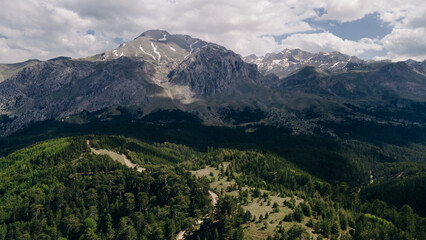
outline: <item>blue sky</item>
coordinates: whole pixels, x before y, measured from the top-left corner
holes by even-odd
[[[371,38],[382,38],[392,32],[392,26],[388,23],[383,23],[379,17],[379,13],[373,13],[371,14],[366,14],[363,18],[349,22],[340,22],[336,20],[325,20],[315,21],[315,19],[307,19],[306,21],[313,27],[323,31],[327,31],[340,37],[346,39],[357,41],[361,39],[366,37]]]
[[[392,27],[389,23],[383,22],[380,18],[379,14],[376,12],[369,14],[365,15],[363,18],[348,22],[340,22],[336,20],[315,20],[315,18],[311,18],[304,20],[308,23],[315,28],[317,33],[322,32],[328,32],[343,39],[355,41],[359,41],[363,38],[380,39],[384,37],[392,32]],[[377,56],[381,57],[385,57],[387,53],[386,48],[381,50],[370,50],[358,55],[358,57],[365,59],[371,59]],[[318,9],[318,15],[321,16],[324,14],[325,9]],[[280,41],[284,39],[279,37],[276,40]]]
[[[426,0],[317,0],[192,0],[69,0],[65,1],[49,0],[21,0],[19,1],[3,1],[0,10],[0,62],[18,62],[33,58],[44,60],[58,56],[85,57],[116,48],[121,42],[130,41],[145,31],[151,29],[161,29],[177,34],[186,34],[208,41],[220,44],[242,55],[254,54],[261,55],[270,52],[277,52],[287,48],[297,48],[313,52],[325,52],[336,51],[366,59],[390,59],[394,61],[410,59],[422,61],[426,58]]]

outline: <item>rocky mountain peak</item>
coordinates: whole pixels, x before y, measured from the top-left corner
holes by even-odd
[[[138,36],[138,38],[141,37],[151,38],[157,40],[157,41],[161,41],[163,39],[167,39],[168,35],[169,37],[170,35],[167,31],[163,30],[149,30],[142,33],[142,34]]]
[[[169,77],[172,84],[189,86],[197,95],[209,96],[218,95],[226,93],[233,93],[238,92],[238,88],[243,85],[249,84],[258,84],[265,78],[257,70],[256,65],[244,62],[239,55],[221,46],[215,44],[211,44],[199,49],[193,54],[182,62],[177,68],[170,72]]]
[[[252,55],[244,58],[245,62],[257,64],[260,72],[264,74],[274,74],[281,78],[286,76],[308,65],[317,67],[325,71],[334,72],[345,72],[348,63],[362,63],[365,62],[355,57],[346,55],[336,51],[328,53],[323,52],[317,53],[312,53],[298,49],[285,49],[278,53],[268,53],[262,57],[255,57]]]
[[[133,40],[128,42],[123,43],[117,48],[102,54],[98,60],[110,60],[122,57],[126,57],[140,59],[158,64],[173,66],[175,66],[186,57],[198,49],[210,43],[208,43],[199,39],[193,38],[187,35],[170,34],[166,31],[162,30],[148,30]]]
[[[225,106],[231,106],[236,109],[259,108],[272,114],[267,120],[274,124],[284,124],[283,116],[292,108],[302,112],[313,106],[327,106],[330,101],[339,106],[343,98],[354,104],[361,102],[371,102],[372,106],[391,104],[397,106],[408,106],[411,101],[424,102],[425,95],[426,63],[410,61],[404,63],[368,62],[338,52],[324,53],[312,53],[297,49],[285,49],[278,53],[270,53],[260,57],[251,54],[243,60],[239,55],[221,46],[184,35],[173,34],[160,30],[150,30],[131,41],[122,44],[115,49],[86,59],[70,59],[63,57],[41,62],[35,61],[13,64],[0,64],[0,121],[0,135],[9,134],[34,122],[50,119],[60,119],[84,111],[95,111],[113,106],[138,106],[145,115],[158,110],[175,109],[199,113],[201,118],[210,123],[223,123],[221,109]],[[324,107],[321,111],[328,114],[328,108]],[[321,103],[322,96],[327,99]]]

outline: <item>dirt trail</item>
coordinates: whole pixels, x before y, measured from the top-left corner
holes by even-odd
[[[212,199],[212,206],[216,206],[217,203],[219,198],[217,194],[212,191],[209,190],[208,192]],[[180,231],[176,237],[176,240],[184,240],[185,238],[186,230],[182,230],[184,231]],[[201,225],[203,222],[203,220],[197,220],[196,226],[197,225]]]
[[[212,199],[212,205],[215,206],[216,206],[217,203],[219,198],[217,194],[212,191],[209,190],[208,192],[210,195]]]
[[[87,144],[93,153],[98,155],[103,154],[105,154],[109,156],[114,160],[126,165],[127,167],[131,168],[135,168],[137,165],[133,163],[128,159],[126,155],[122,154],[120,155],[117,153],[103,149],[98,150],[91,147],[90,142],[91,141],[87,140]],[[219,198],[217,194],[212,191],[209,190],[208,192],[212,199],[212,206],[216,206],[217,203]],[[179,232],[176,237],[176,240],[184,240],[185,238],[186,230]],[[203,220],[197,220],[196,226],[197,225],[203,224]],[[138,167],[137,170],[139,172],[145,171],[145,168],[142,168]]]
[[[184,238],[184,234],[185,236],[186,231],[180,231],[177,236],[176,239],[177,240],[183,240]]]
[[[139,167],[135,164],[130,161],[125,154],[121,154],[121,155],[117,153],[103,149],[101,149],[97,150],[90,146],[90,142],[88,139],[86,142],[89,147],[94,154],[99,155],[104,154],[109,156],[114,160],[119,162],[125,165],[130,168],[134,168],[137,167],[137,170],[139,172],[145,171],[147,169]]]

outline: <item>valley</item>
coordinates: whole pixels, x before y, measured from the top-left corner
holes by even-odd
[[[288,49],[258,57],[254,55],[243,57],[219,45],[181,34],[171,34],[162,30],[149,30],[111,50],[91,56],[76,59],[60,57],[45,61],[31,60],[14,64],[0,64],[0,239],[188,239],[265,239],[269,240],[322,239],[358,240],[365,239],[426,239],[426,62],[409,60],[400,62],[364,60],[337,52],[310,53],[299,49]]]

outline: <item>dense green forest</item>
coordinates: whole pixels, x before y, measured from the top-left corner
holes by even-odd
[[[177,232],[190,226],[195,218],[209,210],[210,202],[207,197],[208,184],[195,178],[189,173],[172,164],[154,166],[141,173],[113,161],[108,156],[90,154],[85,138],[75,137],[39,143],[18,151],[0,160],[0,239],[174,239]],[[148,159],[166,164],[172,158],[178,159],[181,155],[178,151],[174,151],[172,144],[168,151],[162,151],[165,147],[151,147]]]
[[[51,120],[35,123],[28,128],[7,137],[0,137],[0,156],[4,156],[36,142],[58,137],[76,136],[89,134],[104,135],[102,134],[128,136],[152,144],[156,143],[171,142],[188,146],[200,152],[206,152],[208,147],[263,151],[270,152],[285,158],[311,174],[329,182],[344,181],[351,185],[359,186],[370,184],[370,170],[377,169],[378,163],[385,163],[414,161],[426,164],[426,132],[424,128],[393,126],[383,126],[379,124],[359,122],[331,125],[338,136],[334,137],[326,136],[320,134],[312,135],[292,135],[289,128],[260,125],[231,128],[227,127],[207,126],[201,124],[199,119],[194,115],[176,110],[154,112],[142,118],[126,108],[118,107],[112,109],[104,109],[93,113],[85,112],[61,121]]]
[[[284,159],[251,151],[220,150],[207,154],[188,164],[190,168],[201,168],[207,165],[219,167],[226,161],[231,163],[223,175],[235,179],[236,184],[233,188],[240,189],[245,186],[269,190],[279,196],[298,196],[305,201],[296,207],[294,203],[287,203],[294,208],[294,212],[282,220],[292,222],[302,222],[304,216],[312,218],[307,224],[322,236],[333,239],[392,239],[424,239],[426,235],[426,218],[421,217],[414,213],[411,207],[405,204],[401,208],[391,207],[381,200],[375,200],[371,202],[361,200],[359,196],[359,188],[350,186],[343,182],[336,184],[329,184],[302,171]],[[250,221],[243,212],[228,202],[227,207],[234,210],[228,210],[228,217],[239,216],[231,221],[231,229],[237,229],[246,221]],[[302,239],[306,231],[297,227],[286,230],[281,228],[272,239]],[[216,215],[217,223],[207,227],[214,233],[217,229],[224,231],[220,223],[220,219],[225,217]],[[228,230],[228,235],[220,235],[221,237],[238,239],[239,235]],[[204,238],[205,231],[200,230],[197,234]],[[238,203],[243,204],[246,200],[240,196]],[[255,195],[255,190],[250,194]]]
[[[267,239],[305,239],[309,238],[350,239],[426,239],[426,218],[422,217],[425,207],[419,196],[424,196],[424,165],[420,162],[379,162],[367,161],[367,167],[353,161],[353,166],[366,174],[364,182],[329,181],[311,173],[312,169],[276,154],[261,150],[238,150],[227,148],[208,147],[204,153],[183,145],[168,143],[147,143],[131,138],[108,136],[87,135],[42,141],[0,157],[0,239],[175,239],[183,230],[187,239],[246,239],[254,224],[264,224],[263,230],[268,228],[268,219],[282,211],[289,211],[279,221],[276,229],[269,235]],[[125,155],[134,163],[144,168],[141,172],[119,163],[107,155],[94,154],[90,147]],[[232,184],[218,192],[219,198],[214,208],[208,192],[215,181],[227,181]],[[254,203],[272,207],[272,211],[266,211],[256,218],[255,213],[247,210],[247,205]],[[218,176],[195,177],[193,172],[209,168],[216,169]],[[390,194],[400,191],[407,193],[398,197]],[[355,141],[346,141],[347,146],[357,146]],[[290,199],[278,203],[270,199]],[[337,155],[349,159],[350,153]],[[368,184],[372,174],[374,183]],[[415,196],[411,202],[406,199],[411,196]],[[316,143],[319,147],[329,143]],[[372,149],[358,147],[368,152]]]

